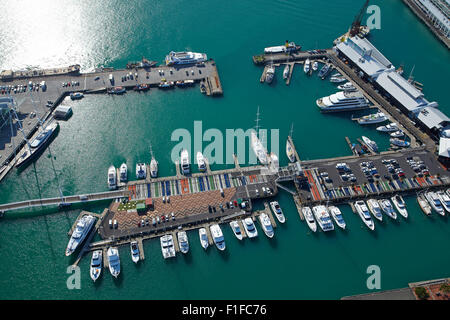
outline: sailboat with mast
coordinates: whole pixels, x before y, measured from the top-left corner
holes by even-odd
[[[288,138],[286,142],[286,154],[290,162],[294,163],[296,159],[295,158],[295,154],[294,147],[291,142],[289,138]],[[290,137],[292,138],[293,130],[293,124],[291,124],[291,128],[289,136]]]
[[[266,165],[268,164],[268,159],[267,152],[265,148],[259,139],[257,134],[259,130],[259,115],[260,115],[259,111],[259,107],[258,105],[256,124],[255,130],[252,130],[251,135],[251,145],[254,152],[256,156],[261,164]]]
[[[154,156],[151,144],[150,147],[151,158],[150,167],[150,172],[151,178],[156,178],[158,175],[158,163]]]

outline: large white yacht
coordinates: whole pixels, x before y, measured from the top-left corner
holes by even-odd
[[[199,229],[199,239],[202,247],[206,250],[209,246],[209,242],[206,229],[204,227]]]
[[[273,238],[274,234],[274,230],[269,217],[266,213],[261,213],[263,214],[260,214],[258,218],[259,218],[262,228],[264,232],[268,238]]]
[[[150,163],[150,174],[151,178],[157,178],[158,174],[158,163],[157,161],[153,156]]]
[[[254,238],[258,236],[258,232],[256,228],[252,219],[253,218],[248,217],[243,220],[242,221],[244,228],[248,238]]]
[[[450,212],[450,197],[443,191],[439,191],[436,193],[439,199],[440,200],[443,207],[449,214]]]
[[[334,224],[333,224],[329,215],[328,211],[324,205],[317,205],[319,206],[314,206],[312,210],[313,210],[314,215],[321,229],[325,232],[334,230]]]
[[[174,246],[173,237],[171,234],[168,234],[161,236],[160,239],[161,248],[164,259],[175,257],[176,254]]]
[[[432,211],[432,209],[429,203],[423,194],[419,194],[417,197],[417,200],[419,205],[422,210],[427,216],[431,215]]]
[[[210,231],[214,242],[216,246],[219,250],[224,251],[226,248],[225,240],[221,229],[219,225],[218,224],[214,224],[210,226]]]
[[[328,210],[338,226],[342,229],[344,229],[346,228],[346,224],[342,214],[339,208],[335,206],[330,206],[329,205]]]
[[[145,164],[146,163],[137,163],[136,166],[136,175],[137,179],[146,179],[147,175],[147,168]]]
[[[90,215],[83,215],[77,223],[75,229],[72,234],[67,246],[65,254],[67,256],[71,255],[84,240],[91,230],[95,222],[96,218]]]
[[[121,163],[123,164],[121,165],[119,170],[120,178],[120,182],[126,182],[128,179],[127,165],[125,163]]]
[[[445,215],[445,212],[441,202],[438,196],[435,192],[428,192],[424,194],[426,195],[425,196],[432,208],[439,214],[443,216]]]
[[[275,216],[280,223],[285,223],[286,220],[282,210],[278,202],[279,201],[272,201],[274,202],[270,202],[270,206]]]
[[[189,243],[186,231],[179,231],[177,234],[178,243],[180,248],[180,251],[184,254],[188,253],[189,249]]]
[[[116,168],[112,165],[111,165],[108,170],[108,180],[107,178],[108,188],[111,190],[113,190],[117,188],[117,175]]]
[[[383,218],[380,206],[377,200],[373,199],[369,199],[368,201],[367,199],[367,205],[370,211],[374,217],[380,221],[382,221],[382,217]]]
[[[206,171],[206,162],[204,157],[202,153],[203,152],[199,152],[201,151],[197,152],[197,163],[199,171],[202,172]]]
[[[119,252],[117,248],[115,247],[109,247],[107,253],[108,263],[110,272],[113,277],[117,278],[119,275],[121,270],[120,267],[120,261]]]
[[[193,64],[197,63],[204,62],[207,60],[207,56],[205,53],[185,52],[176,52],[172,51],[165,57],[166,65],[176,65]]]
[[[99,277],[103,268],[103,251],[101,250],[97,250],[93,252],[90,265],[90,275],[91,279],[95,282]]]
[[[255,131],[251,131],[251,145],[254,152],[261,164],[266,165],[268,164],[268,161],[267,152],[260,140],[259,140]]]
[[[404,201],[402,196],[397,194],[396,196],[391,197],[391,201],[393,202],[395,207],[400,214],[401,215],[405,218],[409,217],[408,216],[408,213],[406,207],[406,205]]]
[[[311,231],[316,232],[317,230],[317,225],[311,210],[310,207],[302,207],[301,211],[306,221],[308,226],[311,230]]]
[[[380,199],[379,202],[381,208],[384,213],[394,220],[397,219],[397,215],[391,203],[388,199]]]
[[[234,220],[229,223],[230,227],[232,230],[234,234],[238,240],[242,240],[243,238],[243,234],[238,222]]]
[[[347,92],[341,91],[326,97],[322,97],[315,102],[322,112],[336,112],[363,109],[369,107],[369,102],[361,93],[357,92]]]
[[[382,126],[377,127],[376,130],[382,132],[395,132],[399,130],[399,128],[397,124],[395,123],[389,123],[389,124]]]
[[[388,120],[387,116],[382,112],[377,112],[377,113],[364,116],[360,118],[359,117],[357,121],[360,125],[373,124],[380,123],[385,121]]]
[[[184,148],[181,152],[180,159],[180,164],[182,172],[185,175],[190,173],[190,167],[189,154],[187,150],[185,149]]]
[[[374,230],[375,226],[374,222],[371,217],[368,209],[366,205],[363,200],[359,200],[355,202],[355,207],[360,217],[365,224],[370,230]]]

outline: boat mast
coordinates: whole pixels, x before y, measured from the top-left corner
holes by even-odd
[[[256,123],[255,130],[256,132],[257,138],[259,134],[259,122],[261,119],[259,118],[260,114],[259,109],[260,111],[260,107],[258,106],[257,110],[256,121],[255,119]]]
[[[150,142],[150,149],[151,159],[154,159],[154,156],[152,148],[152,144]]]
[[[292,139],[293,133],[293,123],[291,123],[291,127],[289,135]]]

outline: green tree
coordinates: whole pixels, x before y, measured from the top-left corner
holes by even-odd
[[[427,290],[423,287],[417,287],[414,289],[416,294],[418,298],[422,300],[427,300],[425,299],[429,298],[429,294]]]
[[[446,294],[450,294],[450,285],[446,283],[442,284],[440,287],[440,291],[441,291]]]

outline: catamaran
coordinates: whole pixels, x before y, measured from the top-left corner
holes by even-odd
[[[247,218],[245,218],[242,222],[246,233],[248,238],[254,238],[258,236],[258,232],[254,224],[252,219],[249,217]]]
[[[116,168],[112,165],[111,165],[108,170],[108,175],[107,179],[108,187],[111,191],[112,190],[116,189],[117,185],[117,175]]]
[[[372,219],[369,212],[367,207],[364,201],[360,200],[355,202],[355,207],[360,217],[365,224],[369,229],[373,231],[375,227],[374,221]]]
[[[238,240],[242,240],[243,238],[242,230],[241,229],[238,222],[234,220],[229,223],[230,227],[232,230],[234,234]]]
[[[205,250],[209,247],[209,243],[207,235],[207,232],[205,228],[200,228],[199,231],[199,238],[201,245]]]
[[[370,211],[374,217],[380,221],[382,221],[382,217],[383,218],[380,206],[377,200],[373,199],[369,199],[368,201],[367,199],[367,205]]]
[[[405,203],[402,196],[398,194],[392,197],[391,196],[391,201],[393,202],[395,207],[400,214],[401,215],[405,218],[408,218],[408,214]]]
[[[120,176],[120,180],[121,182],[125,182],[128,180],[127,165],[125,163],[121,163],[123,164],[121,165],[119,171]]]
[[[304,64],[304,73],[306,73],[306,74],[310,71],[311,65],[310,59],[309,58],[307,59],[306,60]]]
[[[175,257],[176,254],[173,241],[173,237],[171,234],[168,234],[161,236],[160,239],[161,248],[164,259]]]
[[[180,249],[180,250],[183,254],[187,254],[189,250],[189,244],[187,235],[186,231],[179,231],[177,234],[178,242]]]
[[[287,63],[286,65],[283,72],[283,79],[285,80],[287,79],[289,75],[290,67]]]
[[[132,260],[134,263],[138,263],[140,259],[140,254],[138,245],[137,241],[132,241],[130,244],[130,249]]]
[[[382,112],[376,112],[378,113],[367,115],[357,119],[358,124],[362,125],[380,123],[385,121],[388,119],[386,115]]]
[[[425,196],[432,208],[439,214],[443,216],[445,215],[445,212],[441,202],[438,196],[435,192],[427,192],[429,193],[425,193]]]
[[[219,225],[218,224],[214,224],[210,226],[210,231],[214,242],[216,246],[220,251],[224,251],[226,248],[225,240],[221,229]]]
[[[107,251],[108,265],[109,263],[109,270],[112,276],[116,278],[119,276],[120,272],[120,261],[119,252],[117,248],[115,247],[109,247]]]
[[[286,154],[288,158],[292,163],[296,161],[295,156],[294,149],[289,139],[286,142]]]
[[[84,240],[91,230],[96,220],[96,218],[90,215],[83,215],[77,223],[75,229],[72,234],[67,246],[65,254],[66,256],[70,256]]]
[[[388,199],[380,199],[379,202],[381,208],[384,213],[394,220],[397,219],[397,215],[391,203]]]
[[[185,149],[184,148],[181,152],[180,159],[180,164],[182,172],[185,175],[190,173],[190,169],[189,154],[187,150]]]
[[[197,163],[199,171],[202,172],[206,171],[206,162],[204,157],[202,153],[200,151],[198,152],[197,153]]]
[[[443,191],[439,191],[436,193],[439,198],[444,209],[449,213],[450,213],[450,197]]]
[[[346,228],[346,224],[342,214],[339,208],[335,206],[330,206],[329,205],[328,210],[338,226],[342,229],[344,229]]]
[[[422,193],[417,196],[417,200],[419,205],[422,210],[427,216],[431,215],[432,211],[432,209],[430,205]]]
[[[320,205],[313,207],[313,209],[314,215],[319,225],[324,232],[330,231],[334,230],[334,226],[330,218],[328,211],[325,206],[321,205]]]
[[[136,166],[136,175],[137,179],[146,179],[147,175],[147,168],[145,164],[146,163],[137,163]]]
[[[272,201],[274,202],[270,202],[270,206],[272,210],[272,211],[277,219],[280,223],[285,223],[286,220],[282,210],[278,202],[279,201]]]
[[[90,275],[91,279],[95,282],[99,277],[103,268],[102,264],[103,260],[103,254],[102,250],[97,250],[93,252],[90,265]]]
[[[316,232],[317,230],[317,225],[311,210],[309,207],[302,207],[301,211],[306,221],[308,226],[311,230],[311,231]]]

